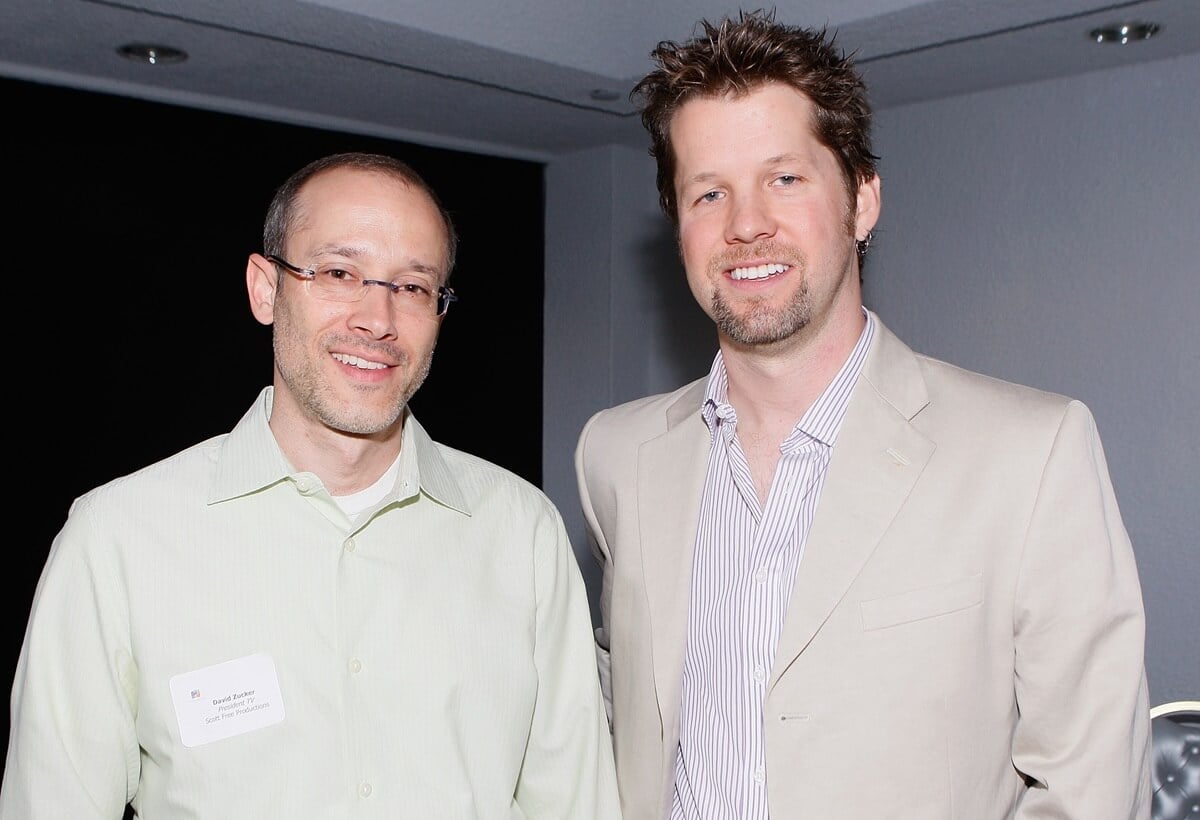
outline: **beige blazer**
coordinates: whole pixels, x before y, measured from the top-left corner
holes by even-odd
[[[972,373],[912,352],[881,323],[852,396],[796,579],[764,702],[767,784],[771,820],[989,820],[1002,818],[1141,819],[1149,818],[1149,709],[1144,667],[1144,616],[1137,571],[1092,415],[1080,402]],[[710,438],[700,415],[704,379],[677,390],[598,412],[584,427],[575,453],[585,523],[604,569],[598,646],[625,820],[668,818],[673,785],[693,549]]]

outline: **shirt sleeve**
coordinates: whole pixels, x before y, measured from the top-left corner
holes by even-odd
[[[128,644],[127,609],[116,582],[116,568],[106,561],[92,523],[91,509],[85,500],[77,502],[52,546],[35,593],[12,690],[10,737],[0,797],[0,820],[120,820],[138,782],[139,755],[134,725],[136,673]]]
[[[1094,420],[1084,405],[1074,401],[1067,409],[1043,473],[1039,495],[1026,540],[1014,614],[1016,694],[1019,716],[1012,747],[1014,765],[1030,781],[1015,819],[1053,817],[1069,820],[1147,820],[1149,816],[1149,706],[1144,664],[1145,623],[1140,586],[1132,548],[1120,516]]]
[[[595,820],[620,818],[611,743],[593,650],[590,615],[584,583],[562,521],[557,511],[549,511],[535,529],[535,579],[537,600],[535,661],[538,677],[538,690],[526,755],[516,792],[516,800],[528,818]]]

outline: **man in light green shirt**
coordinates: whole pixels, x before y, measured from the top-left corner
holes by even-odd
[[[75,501],[38,584],[13,688],[11,733],[0,799],[1,820],[118,820],[128,803],[145,820],[304,818],[538,818],[568,820],[619,818],[610,742],[595,665],[585,590],[559,514],[539,489],[498,466],[432,441],[406,406],[428,372],[442,318],[455,295],[445,284],[455,258],[455,228],[432,190],[406,164],[373,154],[339,154],[319,160],[295,173],[276,193],[264,226],[264,255],[252,254],[245,269],[251,310],[258,321],[274,327],[274,377],[233,430],[92,491]]]

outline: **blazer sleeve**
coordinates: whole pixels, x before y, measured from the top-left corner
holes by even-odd
[[[612,561],[609,546],[598,517],[589,476],[588,448],[590,436],[601,414],[597,413],[590,418],[583,428],[577,443],[574,459],[579,496],[590,546],[602,569],[602,582],[599,605],[601,623],[594,631],[596,650],[596,658],[605,708],[610,728],[612,723],[612,705],[611,660],[608,633],[610,621],[612,581]]]
[[[1150,803],[1149,768],[1150,744],[1148,694],[1144,664],[1144,611],[1132,546],[1121,519],[1094,419],[1085,406],[1074,401],[1067,406],[1045,467],[1024,546],[1014,608],[1015,688],[1019,716],[1013,739],[1013,764],[1030,782],[1016,815],[1017,820],[1052,817],[1080,820],[1148,820]]]

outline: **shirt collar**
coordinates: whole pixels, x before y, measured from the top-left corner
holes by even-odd
[[[278,445],[268,424],[273,398],[273,387],[266,386],[254,403],[215,451],[216,468],[207,503],[217,503],[260,491],[280,482],[297,481],[304,474],[293,470]],[[386,498],[393,503],[421,492],[442,505],[470,514],[465,495],[439,448],[407,407],[404,412],[400,467],[395,483]]]
[[[865,323],[857,341],[834,378],[798,422],[795,429],[830,446],[835,443],[853,388],[856,384],[875,334],[876,322],[872,314],[863,308]],[[728,376],[721,351],[718,349],[709,374],[700,410],[711,437],[715,437],[719,425],[731,421],[736,423],[736,412],[728,402]]]

